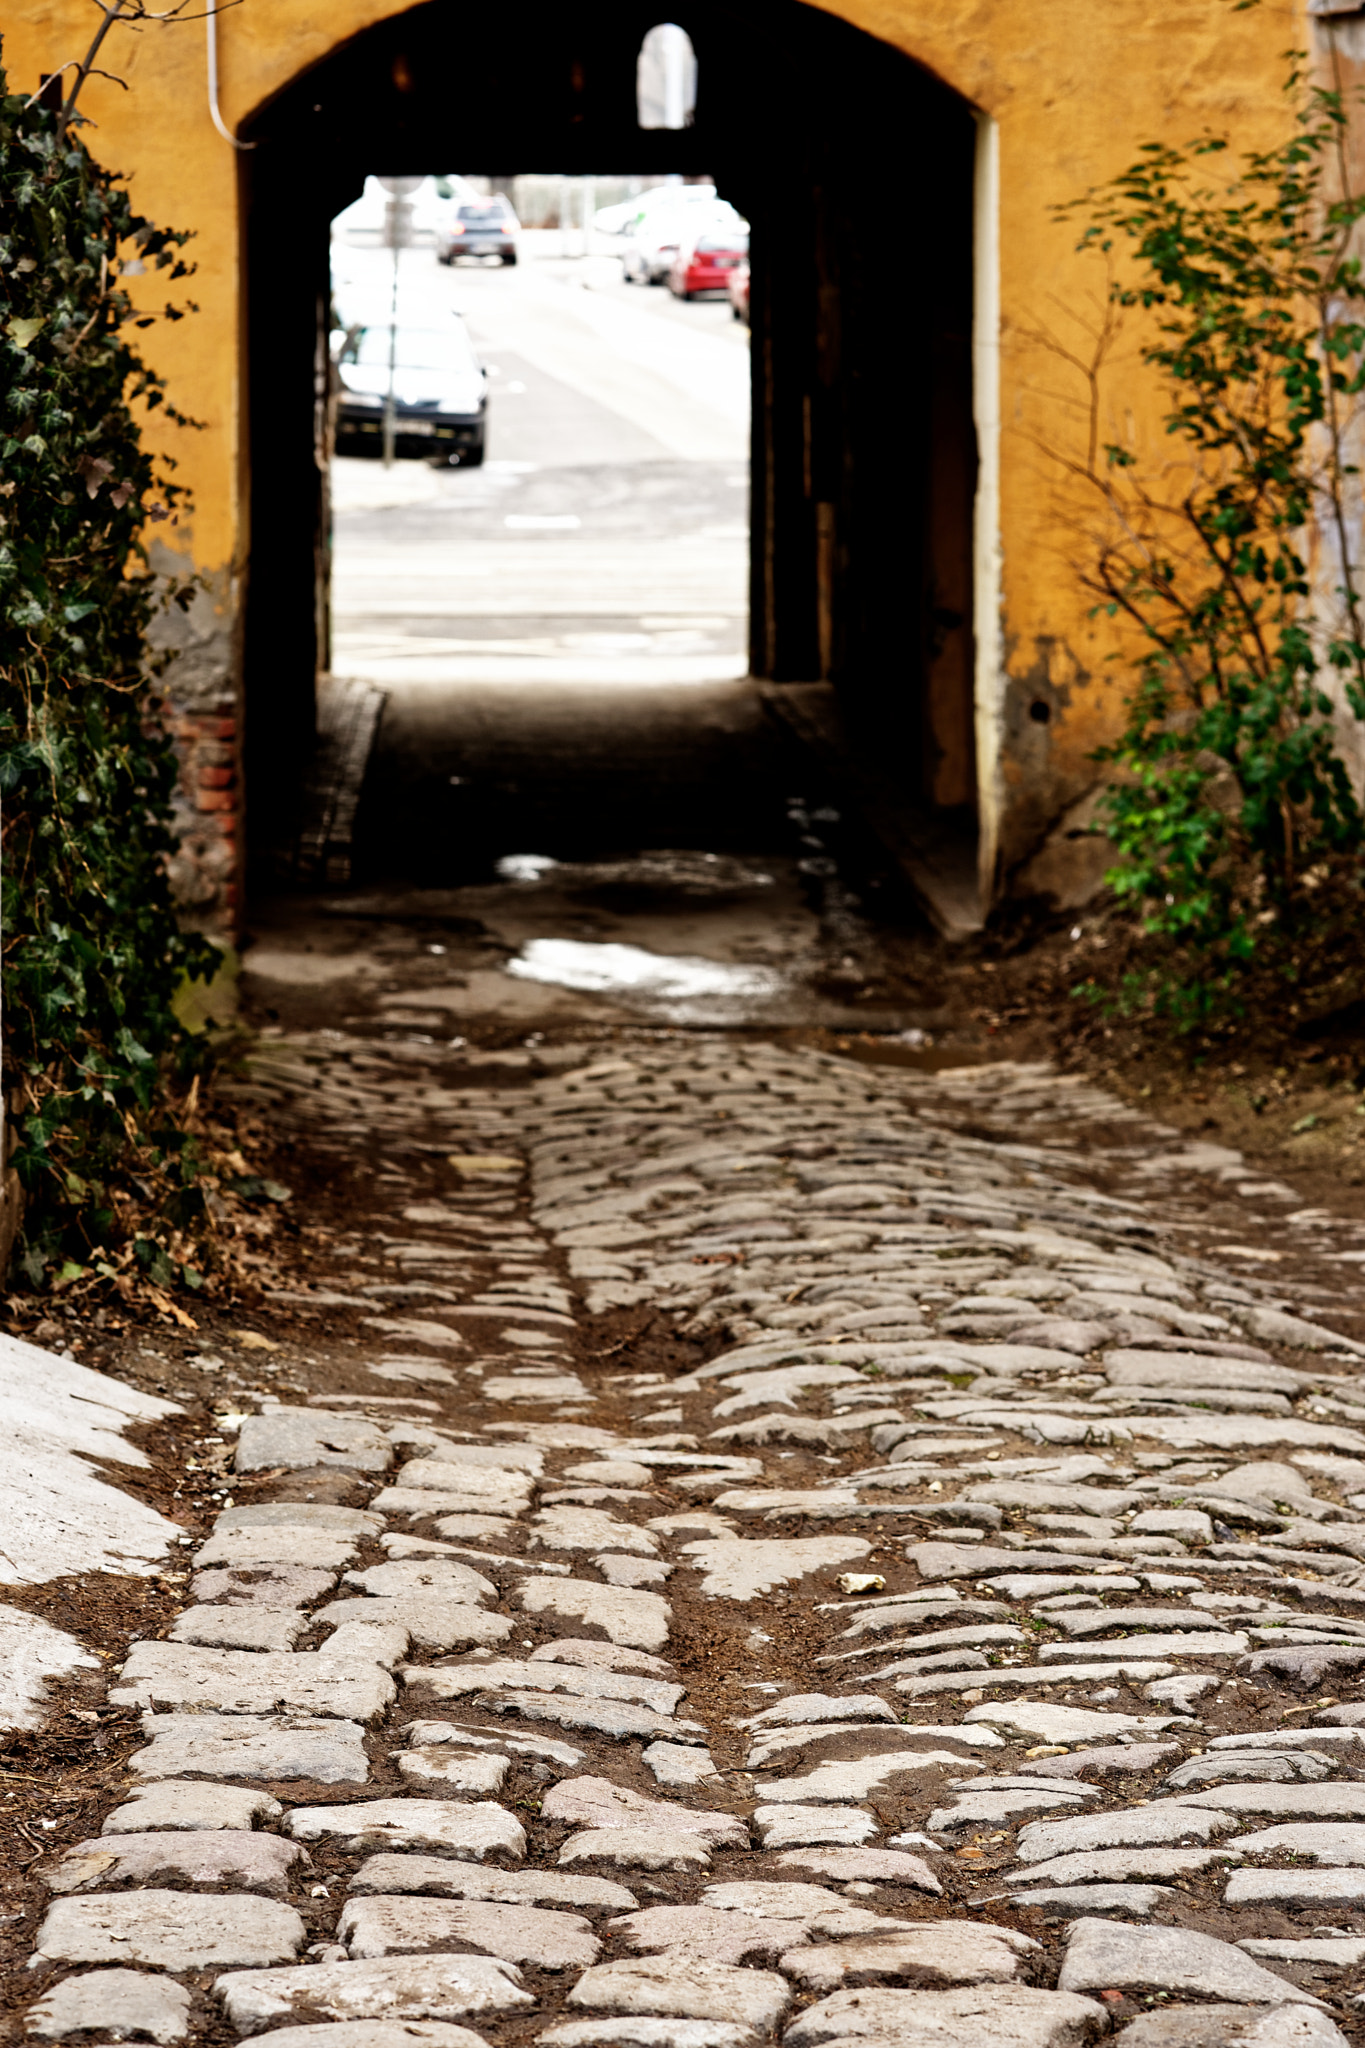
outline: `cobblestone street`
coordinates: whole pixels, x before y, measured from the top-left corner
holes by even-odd
[[[413,1040],[280,1029],[261,1041],[238,1094],[295,1162],[307,1224],[249,1321],[130,1350],[113,1380],[58,1369],[52,1420],[90,1495],[61,1549],[31,1461],[33,1553],[8,1557],[0,1646],[11,1725],[64,1709],[70,1777],[6,1765],[0,1796],[28,1802],[2,1896],[16,2039],[215,2043],[266,2033],[273,2048],[815,2048],[828,2043],[1076,2048],[1121,2028],[1131,2048],[1320,2048],[1362,2034],[1365,1952],[1365,1231],[1252,1174],[1235,1151],[1163,1129],[1076,1076],[1010,1063],[921,1073],[733,1034],[623,1028],[585,1044],[476,1055]],[[74,1583],[83,1561],[147,1607],[125,1656],[43,1606],[43,1585]],[[127,1424],[155,1451],[141,1481]],[[84,1437],[57,1410],[85,1403]]]

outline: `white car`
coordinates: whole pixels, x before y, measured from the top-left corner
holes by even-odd
[[[654,188],[668,197],[657,202],[627,232],[622,257],[624,281],[658,285],[665,282],[683,241],[692,239],[703,223],[743,229],[743,219],[729,203],[718,199],[713,185]]]

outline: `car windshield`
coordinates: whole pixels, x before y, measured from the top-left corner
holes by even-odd
[[[713,235],[699,239],[695,245],[697,254],[730,253],[743,253],[747,248],[747,237],[740,232],[729,236]]]
[[[449,373],[452,368],[468,370],[477,367],[477,360],[467,335],[461,326],[453,325],[449,328],[431,329],[399,327],[395,354],[397,365],[405,369],[428,369]],[[368,368],[387,368],[390,354],[390,330],[387,324],[350,329],[340,355],[340,362]]]
[[[459,217],[462,222],[472,225],[500,226],[506,221],[506,214],[499,204],[484,206],[464,205],[459,210]]]

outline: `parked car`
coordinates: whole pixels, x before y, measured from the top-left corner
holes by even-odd
[[[750,263],[747,256],[728,273],[727,290],[734,319],[750,324]]]
[[[728,293],[730,276],[747,259],[748,232],[716,222],[707,222],[691,230],[682,241],[668,273],[668,286],[675,296],[689,300],[706,293]]]
[[[666,281],[681,242],[700,219],[732,221],[742,226],[742,218],[725,202],[717,199],[714,186],[706,185],[656,187],[641,196],[639,213],[625,231],[622,257],[624,281],[660,285]]]
[[[515,265],[518,259],[517,236],[520,224],[510,202],[501,194],[486,199],[455,206],[437,231],[436,251],[438,261],[448,266],[461,256],[498,256],[504,265]]]
[[[459,466],[479,466],[484,460],[487,424],[487,378],[462,322],[454,318],[444,327],[399,326],[394,346],[395,452],[406,456],[442,457]],[[337,385],[336,446],[339,453],[375,453],[382,452],[385,402],[389,391],[391,328],[383,323],[355,325],[333,338]]]

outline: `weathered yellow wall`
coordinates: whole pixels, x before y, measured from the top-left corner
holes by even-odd
[[[999,125],[1000,531],[1006,682],[988,716],[998,719],[1006,859],[1026,853],[1064,801],[1094,780],[1085,757],[1113,726],[1117,684],[1070,565],[1079,545],[1052,451],[1080,447],[1085,382],[1054,345],[1082,355],[1103,293],[1103,272],[1075,254],[1076,228],[1053,218],[1052,208],[1120,169],[1145,139],[1189,140],[1206,128],[1230,129],[1247,149],[1270,143],[1282,129],[1282,52],[1313,32],[1288,0],[1237,13],[1229,0],[847,0],[830,10],[919,60]],[[151,331],[150,351],[180,406],[206,423],[206,431],[167,439],[197,502],[192,521],[169,539],[209,577],[221,637],[204,620],[204,658],[229,662],[233,581],[244,559],[241,314],[234,152],[212,128],[206,107],[205,24],[199,21],[132,34],[115,29],[106,50],[130,91],[92,80],[85,97],[99,155],[130,173],[135,201],[151,218],[195,229],[197,319]],[[234,129],[299,73],[355,33],[400,9],[372,0],[245,0],[219,19],[222,111]],[[5,58],[13,86],[32,90],[42,72],[83,49],[91,28],[87,0],[20,1],[5,25]],[[1107,386],[1115,419],[1131,410],[1130,432],[1151,446],[1152,393],[1120,358]],[[887,225],[902,260],[912,260],[913,213]],[[1029,720],[1027,705],[1040,696],[1054,708],[1048,724]]]

